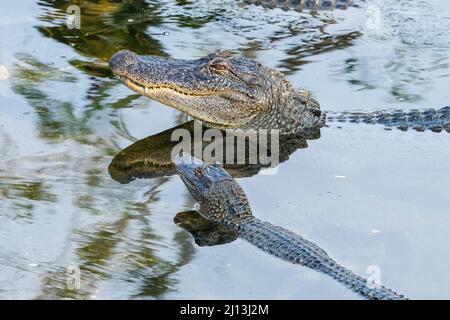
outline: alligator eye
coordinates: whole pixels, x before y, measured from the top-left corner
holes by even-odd
[[[216,63],[211,63],[208,67],[214,71],[220,72],[224,72],[224,71],[228,70],[228,65],[224,62],[214,62]]]

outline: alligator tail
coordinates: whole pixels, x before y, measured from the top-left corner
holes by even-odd
[[[389,111],[379,111],[368,113],[351,111],[341,112],[326,112],[327,120],[328,123],[350,122],[355,123],[377,124],[384,125],[387,129],[396,128],[405,131],[412,129],[421,132],[428,130],[435,132],[440,132],[445,131],[450,133],[450,106],[439,109],[429,109],[422,111],[416,109],[408,111],[399,110]]]
[[[335,261],[322,249],[315,244],[288,230],[254,218],[253,218],[238,227],[239,236],[266,252],[277,257],[293,263],[308,267],[315,270],[325,273],[367,299],[381,299],[390,300],[405,299],[404,297],[387,288],[380,286],[375,288],[369,287],[366,279],[355,274],[351,271],[340,265]]]
[[[369,284],[367,279],[357,275],[351,271],[340,265],[336,261],[331,261],[328,263],[326,263],[320,266],[319,269],[347,287],[352,290],[364,297],[370,300],[408,300],[403,296],[390,289],[380,285],[372,283]]]
[[[304,10],[311,10],[313,11],[324,10],[345,9],[352,5],[353,0],[244,0],[245,3],[259,5],[263,7],[270,8],[280,8],[286,10],[294,10],[300,12]]]

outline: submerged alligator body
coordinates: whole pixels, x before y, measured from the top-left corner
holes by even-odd
[[[383,286],[370,286],[366,279],[357,275],[336,262],[322,249],[313,243],[288,230],[260,220],[254,217],[251,211],[248,200],[244,192],[232,177],[218,164],[207,165],[201,161],[186,154],[175,158],[176,169],[179,175],[193,197],[200,205],[199,214],[207,220],[227,226],[231,232],[253,244],[262,250],[282,259],[325,273],[364,297],[370,299],[397,300],[405,297]]]
[[[295,89],[284,74],[250,59],[232,56],[229,52],[216,52],[196,60],[167,59],[155,56],[140,56],[128,50],[121,50],[110,59],[110,65],[114,74],[130,88],[140,94],[179,110],[203,122],[206,126],[222,129],[278,129],[281,135],[295,134],[324,126],[327,114],[330,121],[374,123],[406,130],[410,128],[418,131],[431,130],[436,132],[445,131],[450,132],[450,107],[439,109],[403,111],[379,111],[371,113],[345,112],[340,114],[322,112],[318,103],[306,90]]]

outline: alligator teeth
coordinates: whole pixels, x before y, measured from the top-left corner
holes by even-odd
[[[146,87],[144,87],[145,94],[149,93],[148,92],[148,88]]]

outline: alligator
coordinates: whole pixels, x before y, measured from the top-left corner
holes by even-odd
[[[354,112],[334,113],[321,111],[319,103],[308,91],[294,88],[284,74],[251,59],[233,56],[229,51],[217,51],[197,60],[187,60],[164,58],[156,56],[142,56],[127,50],[121,50],[110,58],[110,66],[113,72],[123,83],[136,92],[179,110],[200,121],[208,127],[223,129],[277,129],[281,135],[292,134],[322,127],[326,124],[327,113],[330,121],[360,122],[383,125],[387,128],[395,127],[402,130],[413,129],[419,131],[430,130],[435,132],[450,131],[450,108],[404,111],[400,110],[388,111],[379,111],[370,113]]]
[[[339,264],[328,255],[326,251],[295,233],[286,229],[258,219],[253,215],[246,195],[240,186],[220,164],[207,164],[183,152],[174,159],[177,172],[192,196],[200,205],[198,212],[204,218],[212,222],[222,224],[228,227],[230,232],[235,232],[237,236],[256,246],[262,250],[286,261],[303,266],[325,273],[367,299],[381,300],[403,300],[405,297],[383,286],[369,283],[367,279],[357,275]]]

